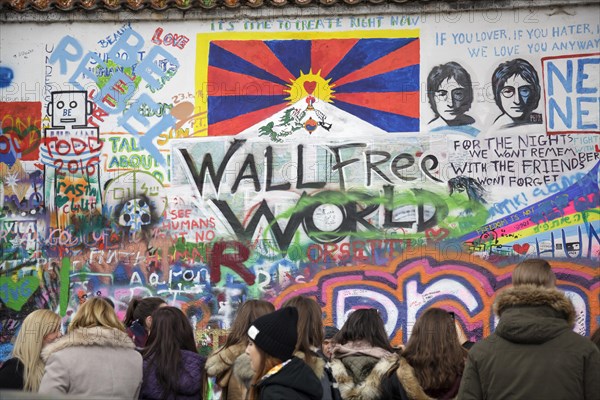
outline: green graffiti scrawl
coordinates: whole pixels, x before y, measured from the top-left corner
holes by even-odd
[[[348,192],[324,191],[311,196],[303,195],[298,201],[296,205],[281,213],[272,220],[262,234],[264,242],[276,254],[286,254],[289,249],[275,249],[268,237],[273,233],[273,229],[279,229],[279,222],[290,219],[300,214],[311,214],[318,206],[326,204],[353,211],[355,220],[350,223],[342,222],[336,231],[320,231],[316,229],[307,229],[310,225],[305,222],[303,225],[308,236],[314,241],[323,243],[337,242],[346,237],[350,237],[358,239],[426,239],[426,229],[435,227],[448,230],[449,234],[447,238],[456,238],[485,223],[489,214],[485,207],[477,201],[471,200],[465,195],[458,195],[450,196],[446,193],[436,193],[432,190],[418,189],[411,189],[395,194],[391,186],[385,186],[383,195],[375,195],[359,192]],[[426,221],[417,221],[405,223],[417,226],[417,232],[398,232],[395,228],[396,223],[392,221],[392,213],[396,208],[413,206],[418,209],[426,206],[435,207],[435,215]],[[367,218],[378,210],[382,205],[389,216],[383,224],[373,225]],[[363,210],[356,210],[356,205],[360,205]],[[350,224],[352,229],[342,229]],[[359,230],[360,224],[365,230]]]

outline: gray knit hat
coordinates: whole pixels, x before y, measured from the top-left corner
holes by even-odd
[[[282,361],[290,359],[293,355],[297,341],[297,329],[298,313],[296,307],[285,307],[276,311],[257,318],[253,323],[248,330],[248,335],[255,345],[270,355]]]

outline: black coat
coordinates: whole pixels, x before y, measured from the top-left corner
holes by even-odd
[[[337,387],[337,383],[334,378],[328,358],[323,354],[321,350],[316,351],[318,352],[311,351],[312,357],[311,362],[307,362],[305,353],[299,351],[293,354],[304,361],[312,370],[321,382],[323,393],[322,400],[341,400],[342,398]]]
[[[23,390],[24,386],[24,366],[20,360],[16,358],[11,358],[4,363],[0,369],[0,389],[6,389]]]
[[[297,357],[293,357],[283,368],[276,373],[261,380],[257,385],[260,400],[321,400],[323,393],[321,383],[315,374],[309,366]]]

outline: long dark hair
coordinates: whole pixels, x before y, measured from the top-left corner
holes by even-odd
[[[294,296],[283,303],[282,307],[295,307],[298,311],[298,322],[297,326],[298,338],[295,351],[302,351],[305,355],[305,361],[310,364],[314,357],[311,347],[315,347],[320,348],[323,341],[323,333],[322,311],[320,306],[314,299],[303,296]]]
[[[382,348],[390,352],[395,352],[390,343],[383,321],[375,309],[359,309],[351,313],[349,317],[340,330],[334,337],[334,341],[342,345],[348,342],[362,340],[366,341],[372,346]]]
[[[123,323],[128,327],[137,319],[141,325],[148,330],[148,327],[144,324],[147,317],[152,315],[155,310],[159,308],[163,304],[167,304],[164,299],[157,297],[149,297],[145,298],[133,297],[129,303]]]
[[[175,307],[166,306],[157,309],[152,315],[153,322],[146,346],[143,351],[143,356],[145,360],[149,360],[149,364],[155,366],[158,381],[163,390],[163,398],[168,398],[170,394],[176,392],[181,364],[181,354],[180,350],[185,350],[193,352],[197,352],[193,331],[190,322],[181,310]]]
[[[459,341],[454,322],[450,314],[444,310],[437,308],[430,308],[419,317],[414,326],[409,340],[402,354],[413,368],[420,384],[424,391],[434,391],[451,388],[464,369],[466,354]]]
[[[229,347],[239,343],[243,343],[246,344],[248,339],[247,332],[252,323],[259,317],[275,311],[275,307],[270,302],[262,300],[246,300],[239,308],[236,316],[226,340],[225,344],[223,348]]]

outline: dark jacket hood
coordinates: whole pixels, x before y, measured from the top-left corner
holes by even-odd
[[[563,292],[555,289],[542,288],[529,285],[525,285],[508,289],[500,293],[495,301],[494,308],[497,315],[501,317],[495,332],[499,336],[513,343],[534,344],[544,343],[573,328],[575,319],[575,308]]]
[[[276,373],[261,380],[257,385],[261,393],[267,386],[280,386],[291,389],[298,393],[303,398],[314,400],[321,400],[323,393],[321,383],[310,367],[304,361],[294,356],[283,368]]]
[[[362,382],[366,380],[371,373],[374,367],[378,364],[380,360],[379,358],[363,355],[353,355],[352,356],[348,356],[339,359],[343,365],[347,370],[352,379],[357,382]],[[334,360],[338,360],[338,358],[334,358]]]

